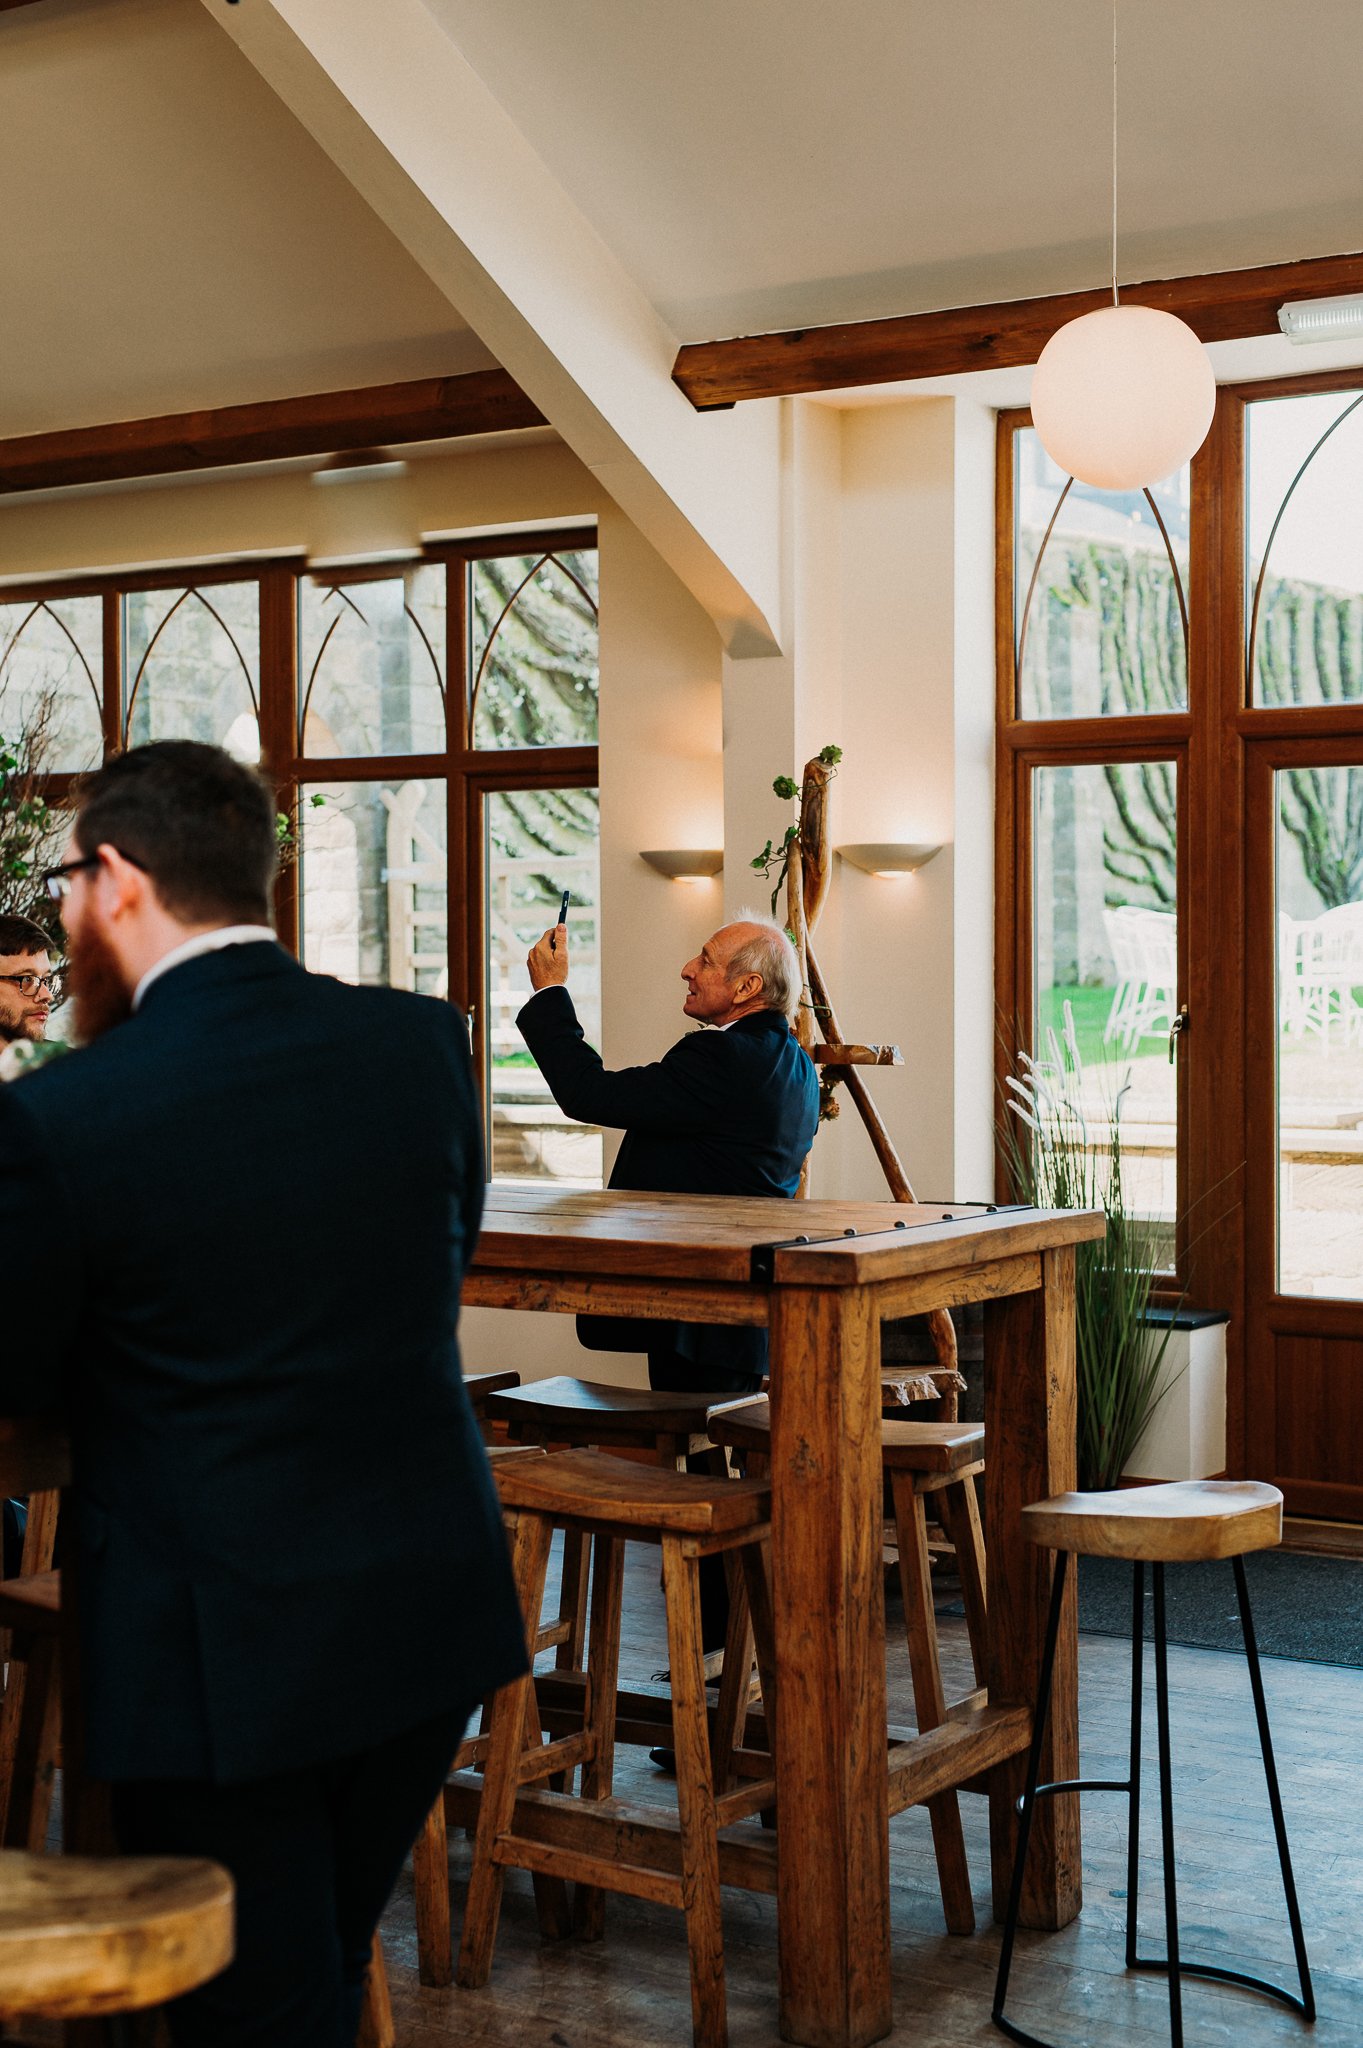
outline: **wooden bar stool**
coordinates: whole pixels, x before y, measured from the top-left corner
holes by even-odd
[[[1026,1857],[1036,1799],[1058,1793],[1105,1789],[1128,1797],[1126,1959],[1127,1969],[1160,1972],[1167,1976],[1172,2048],[1183,2048],[1182,1976],[1194,1975],[1262,1992],[1314,2021],[1315,2005],[1282,1808],[1243,1559],[1250,1552],[1274,1547],[1281,1541],[1282,1494],[1272,1485],[1252,1482],[1184,1481],[1115,1491],[1065,1494],[1024,1508],[1021,1518],[1026,1539],[1058,1553],[1011,1885],[992,2014],[995,2025],[1026,2048],[1051,2048],[1004,2016],[1004,2007],[1019,1914]],[[1176,1889],[1164,1570],[1166,1563],[1231,1560],[1280,1868],[1298,1973],[1299,1995],[1258,1977],[1216,1966],[1189,1964],[1180,1957]],[[1128,1559],[1133,1563],[1131,1737],[1129,1778],[1121,1781],[1074,1780],[1037,1784],[1070,1553]],[[1166,1952],[1161,1958],[1137,1954],[1140,1789],[1144,1644],[1144,1571],[1152,1564],[1155,1674]]]
[[[775,1706],[768,1560],[770,1493],[761,1481],[716,1479],[634,1464],[594,1451],[568,1451],[508,1468],[501,1480],[518,1591],[532,1644],[554,1527],[572,1527],[593,1539],[594,1553],[586,1723],[579,1732],[545,1743],[530,1674],[496,1695],[458,1967],[460,1985],[483,1986],[490,1975],[505,1869],[520,1867],[577,1882],[577,1930],[590,1938],[601,1933],[600,1893],[612,1890],[681,1908],[686,1919],[695,2039],[701,2048],[721,2048],[727,2037],[719,1879],[718,1828],[772,1807],[776,1792],[770,1775],[730,1785],[746,1688],[726,1687],[710,1732],[700,1626],[699,1559],[734,1552],[743,1584],[733,1607],[750,1606],[770,1726]],[[679,1856],[646,1862],[637,1804],[622,1829],[611,1811],[624,1540],[653,1542],[661,1546],[672,1686],[672,1740],[677,1762],[677,1815],[671,1841]],[[522,1791],[576,1766],[582,1768],[581,1794]]]
[[[713,1405],[731,1397],[721,1392],[673,1393],[603,1384],[559,1376],[489,1395],[486,1411],[489,1419],[504,1423],[512,1442],[547,1447],[591,1448],[638,1452],[681,1472],[690,1456],[703,1455],[719,1477],[727,1468],[707,1434],[706,1418]],[[565,1628],[555,1665],[562,1672],[582,1669],[590,1567],[590,1544],[580,1532],[570,1529],[564,1536],[559,1617]]]
[[[956,1549],[976,1685],[983,1683],[986,1642],[986,1588],[984,1547],[974,1480],[984,1469],[984,1427],[976,1423],[883,1421],[881,1457],[890,1486],[918,1731],[923,1734],[943,1723],[947,1716],[932,1595],[925,1500],[932,1495]],[[974,1930],[975,1916],[957,1794],[950,1790],[928,1801],[945,1918],[950,1933],[969,1934]],[[770,1467],[770,1402],[763,1398],[711,1412],[710,1431],[714,1443],[746,1453],[749,1471],[765,1476]],[[908,1754],[904,1745],[890,1746],[891,1815],[904,1807],[894,1799],[897,1753]]]
[[[217,1864],[197,1859],[48,1857],[8,1850],[0,1853],[0,2021],[40,2017],[70,2020],[120,2014],[162,2004],[208,1982],[230,1963],[233,1952],[233,1887],[229,1875]]]

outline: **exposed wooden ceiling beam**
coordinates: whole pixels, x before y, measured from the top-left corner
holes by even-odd
[[[0,494],[184,472],[284,458],[331,454],[541,426],[545,418],[504,370],[485,371],[128,421],[0,440]]]
[[[1032,364],[1060,324],[1109,302],[1110,291],[1098,290],[682,346],[674,364],[673,379],[698,410],[729,406],[742,400]],[[1180,315],[1205,342],[1277,332],[1277,308],[1283,301],[1363,291],[1363,254],[1349,254],[1237,271],[1122,285],[1125,302],[1157,307]]]

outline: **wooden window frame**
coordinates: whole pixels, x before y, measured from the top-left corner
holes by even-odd
[[[443,540],[426,545],[419,559],[446,568],[445,750],[437,753],[325,757],[304,754],[298,729],[300,599],[309,568],[301,555],[248,558],[126,572],[39,578],[0,587],[0,604],[96,596],[102,600],[101,700],[105,760],[120,750],[122,734],[123,599],[132,592],[257,582],[260,608],[259,709],[262,769],[275,788],[278,805],[301,828],[303,793],[317,783],[390,782],[422,775],[445,783],[447,806],[447,931],[450,999],[474,1019],[471,1045],[484,1105],[490,1101],[491,1074],[485,1035],[485,803],[489,792],[547,788],[600,788],[599,744],[503,749],[475,748],[468,727],[468,574],[473,563],[500,557],[598,548],[597,525],[581,523]],[[282,943],[297,955],[300,935],[296,863],[280,875],[275,898],[276,925]],[[341,586],[393,577],[410,563],[368,563],[316,579]],[[47,794],[57,803],[68,797],[80,777],[56,772],[46,779]]]

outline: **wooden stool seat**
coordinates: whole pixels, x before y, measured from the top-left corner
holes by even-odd
[[[489,1417],[507,1422],[515,1429],[536,1432],[547,1441],[587,1447],[616,1442],[647,1444],[659,1436],[705,1435],[707,1411],[727,1398],[723,1392],[673,1393],[596,1383],[560,1376],[490,1395],[486,1404]]]
[[[463,1384],[476,1418],[482,1420],[488,1399],[493,1394],[520,1386],[521,1378],[519,1372],[512,1370],[484,1372],[464,1375]]]
[[[701,1538],[756,1528],[770,1520],[770,1488],[764,1481],[718,1479],[629,1463],[605,1452],[572,1449],[534,1460],[515,1461],[498,1471],[498,1486],[503,1508],[548,1514],[557,1522],[581,1521],[644,1533],[688,1535]]]
[[[59,1626],[61,1573],[55,1568],[27,1576],[0,1581],[0,1627],[38,1633],[55,1634]]]
[[[192,1859],[48,1857],[10,1850],[0,1852],[0,2019],[34,2016],[76,2018],[141,2009],[179,1996],[217,1975],[231,1960],[233,1949],[233,1887],[229,1875],[215,1863]]]
[[[1227,1559],[1280,1544],[1284,1498],[1278,1488],[1262,1482],[1191,1480],[1100,1492],[1070,1492],[1023,1508],[1021,1520],[1027,1538],[1038,1545],[1077,1554],[1157,1563]]]
[[[928,1473],[956,1473],[965,1467],[984,1464],[984,1424],[952,1421],[909,1422],[884,1419],[881,1426],[882,1455],[885,1468]],[[765,1454],[769,1453],[771,1425],[769,1397],[761,1396],[749,1401],[710,1411],[710,1440],[725,1446]]]

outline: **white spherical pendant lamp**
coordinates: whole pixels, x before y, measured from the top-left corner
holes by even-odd
[[[1064,471],[1090,486],[1115,491],[1144,487],[1175,473],[1199,449],[1211,425],[1215,402],[1215,378],[1207,352],[1190,327],[1172,314],[1141,305],[1111,305],[1078,317],[1058,329],[1041,353],[1034,375],[1031,406],[1034,425],[1047,454]]]

